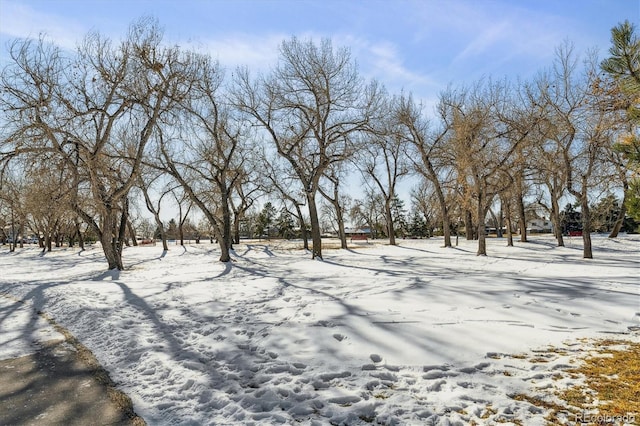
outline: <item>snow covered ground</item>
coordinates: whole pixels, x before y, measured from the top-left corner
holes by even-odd
[[[293,243],[255,241],[238,244],[231,265],[218,263],[215,245],[172,246],[164,256],[160,246],[125,249],[125,272],[106,272],[101,249],[55,251],[42,257],[36,248],[0,253],[0,293],[24,300],[24,305],[8,304],[0,298],[0,358],[12,357],[41,337],[42,330],[31,312],[43,310],[90,348],[121,389],[131,396],[136,411],[150,424],[270,424],[279,422],[302,424],[356,424],[377,421],[384,424],[483,424],[519,420],[531,425],[544,424],[543,410],[507,396],[518,393],[551,393],[553,388],[571,385],[571,381],[550,378],[587,347],[581,337],[619,337],[638,341],[640,320],[640,236],[624,236],[615,240],[594,236],[594,260],[582,259],[581,239],[572,239],[561,249],[548,236],[532,236],[530,242],[507,248],[505,239],[488,239],[488,257],[476,257],[476,242],[460,241],[458,248],[442,249],[440,240],[400,240],[400,247],[360,243],[352,250],[325,250],[325,261],[314,261]],[[564,350],[541,363],[533,351],[553,345]]]

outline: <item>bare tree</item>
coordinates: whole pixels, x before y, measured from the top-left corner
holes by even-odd
[[[365,187],[365,199],[355,199],[350,210],[350,215],[357,227],[362,227],[367,226],[370,230],[372,238],[378,238],[379,234],[384,228],[382,225],[385,217],[383,196],[371,187]]]
[[[175,203],[178,208],[178,238],[180,242],[180,245],[184,247],[184,232],[185,224],[189,218],[189,214],[193,206],[193,202],[188,195],[177,187],[177,188],[172,189],[171,193],[174,199]]]
[[[191,96],[182,103],[182,114],[172,123],[174,128],[179,126],[179,133],[170,138],[163,133],[160,138],[160,149],[162,156],[163,168],[178,182],[188,197],[210,222],[221,250],[220,262],[231,262],[230,251],[232,247],[232,219],[231,200],[233,189],[243,175],[244,149],[250,138],[250,130],[245,121],[225,99],[221,87],[224,75],[219,65],[205,57],[199,57],[199,77],[191,85]]]
[[[442,226],[443,221],[440,216],[442,211],[436,195],[434,187],[431,182],[422,176],[421,177],[419,183],[411,190],[411,198],[414,209],[420,212],[426,221],[426,225],[429,237],[433,236],[434,228]],[[452,203],[448,199],[447,204]]]
[[[89,193],[92,200],[91,211],[72,200],[74,210],[98,236],[110,269],[123,269],[122,244],[126,229],[129,191],[136,182],[142,159],[158,120],[187,93],[191,61],[177,49],[161,47],[162,34],[154,21],[142,20],[132,25],[126,39],[117,45],[96,33],[89,34],[79,46],[75,54],[68,58],[57,48],[41,40],[15,40],[10,47],[11,63],[3,71],[0,101],[9,131],[3,142],[8,159],[16,155],[54,156],[75,174],[72,181]]]
[[[578,67],[578,59],[573,50],[573,46],[567,43],[556,49],[556,60],[550,74],[549,84],[541,91],[542,97],[541,103],[545,106],[547,115],[551,121],[553,130],[548,136],[550,142],[554,144],[558,162],[562,165],[565,175],[567,190],[581,206],[583,249],[583,258],[592,258],[591,230],[592,230],[589,199],[592,189],[600,183],[606,161],[607,148],[612,146],[614,134],[617,129],[610,113],[602,105],[594,88],[593,79],[597,74],[593,57],[586,63],[587,67],[581,71]]]
[[[440,206],[444,243],[444,247],[451,247],[451,238],[450,209],[446,195],[443,176],[445,172],[437,161],[450,133],[451,125],[444,100],[447,95],[443,94],[438,110],[441,126],[440,128],[432,128],[430,123],[424,115],[422,108],[414,102],[411,96],[400,98],[396,105],[396,119],[403,128],[404,138],[412,145],[416,155],[410,155],[416,172],[431,183]]]
[[[456,163],[459,179],[469,183],[469,195],[475,203],[476,210],[475,217],[477,221],[478,255],[487,255],[486,242],[485,219],[490,207],[497,195],[513,184],[511,181],[504,182],[501,172],[528,135],[528,131],[513,128],[506,120],[501,120],[506,114],[508,87],[505,83],[489,83],[485,85],[480,83],[469,89],[463,89],[446,101],[452,125],[452,136],[448,143]]]
[[[382,120],[376,124],[376,130],[368,134],[358,153],[356,163],[366,183],[373,181],[377,191],[383,196],[387,230],[391,245],[396,245],[394,223],[392,212],[392,202],[396,194],[396,189],[400,180],[409,173],[409,161],[407,156],[408,142],[407,138],[402,134],[403,128],[394,115],[394,110],[403,108],[404,100],[397,98],[389,101],[388,112]],[[415,124],[413,120],[404,123]]]
[[[282,43],[280,50],[280,61],[269,77],[259,78],[256,84],[251,82],[247,72],[238,71],[240,89],[236,97],[236,103],[264,129],[275,146],[278,153],[289,162],[304,189],[310,218],[313,248],[311,257],[322,259],[321,233],[316,198],[321,178],[332,164],[339,163],[352,155],[354,135],[368,129],[378,109],[378,88],[376,84],[365,85],[347,49],[334,49],[329,40],[322,40],[319,46],[310,41],[305,42],[293,38]]]
[[[147,210],[152,214],[162,242],[163,251],[167,252],[169,249],[167,241],[167,237],[165,227],[160,217],[161,208],[164,197],[168,195],[174,188],[175,183],[165,183],[164,188],[159,190],[157,200],[154,201],[151,196],[151,192],[154,188],[154,183],[163,180],[164,174],[154,169],[148,168],[148,170],[144,170],[139,177],[138,184],[143,196]]]
[[[287,170],[278,160],[278,158],[269,158],[267,154],[263,152],[263,164],[264,176],[266,181],[265,190],[271,192],[276,192],[282,199],[284,205],[290,204],[296,212],[291,212],[297,219],[301,234],[304,250],[309,250],[307,223],[301,208],[306,204],[306,197],[298,179]]]
[[[333,209],[333,217],[337,226],[337,231],[341,244],[341,249],[348,249],[345,228],[345,219],[344,221],[345,212],[348,208],[349,197],[340,193],[340,185],[343,179],[342,172],[339,168],[339,165],[334,164],[326,171],[323,181],[327,182],[328,188],[324,189],[322,184],[317,188],[326,201],[329,202]]]
[[[263,193],[266,185],[265,170],[258,166],[260,162],[253,153],[254,149],[248,149],[245,154],[245,160],[238,176],[232,189],[232,195],[230,198],[230,204],[233,215],[233,238],[235,243],[239,245],[240,239],[240,224],[246,217],[247,212],[253,207],[255,202]]]
[[[536,195],[536,202],[540,206],[548,213],[553,227],[558,246],[564,246],[563,232],[561,222],[561,212],[560,203],[566,192],[566,178],[567,174],[564,166],[564,162],[558,160],[562,154],[562,145],[554,142],[554,136],[557,129],[550,119],[550,117],[546,117],[543,121],[539,135],[539,143],[533,146],[532,155],[536,160],[532,166],[534,173],[534,183],[539,189]],[[544,87],[549,87],[545,82]]]

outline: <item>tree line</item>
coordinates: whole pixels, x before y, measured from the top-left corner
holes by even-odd
[[[585,258],[591,258],[592,205],[604,194],[617,190],[624,196],[610,236],[616,236],[628,215],[640,220],[640,185],[637,179],[640,146],[638,139],[640,91],[640,44],[629,21],[612,28],[612,45],[607,58],[601,61],[593,51],[579,56],[568,41],[556,48],[555,61],[528,81],[486,78],[469,85],[444,87],[432,113],[408,92],[390,94],[380,82],[362,77],[347,47],[334,47],[330,39],[315,41],[292,38],[281,42],[278,61],[268,73],[255,73],[243,66],[230,72],[208,55],[165,44],[157,20],[146,18],[135,21],[122,41],[111,40],[96,32],[89,33],[71,53],[43,39],[14,39],[8,46],[10,60],[0,76],[0,220],[5,228],[31,226],[50,246],[62,229],[81,245],[87,231],[99,239],[110,269],[123,269],[122,251],[127,238],[134,234],[131,219],[133,199],[142,199],[160,234],[166,231],[159,214],[163,200],[173,198],[180,209],[179,221],[187,220],[190,208],[199,211],[220,248],[222,262],[228,262],[243,223],[261,195],[278,199],[294,219],[313,258],[322,258],[321,216],[329,214],[346,249],[345,218],[347,214],[372,227],[382,211],[385,233],[395,245],[398,184],[410,175],[421,179],[411,194],[417,210],[431,222],[438,222],[446,248],[451,246],[452,230],[463,224],[468,238],[478,239],[477,255],[486,255],[486,221],[498,208],[505,222],[509,244],[513,244],[512,229],[520,229],[520,241],[526,241],[526,205],[533,203],[547,213],[554,225],[558,245],[563,245],[560,204],[570,198],[580,209]],[[363,199],[352,200],[347,192],[348,176],[361,175]]]

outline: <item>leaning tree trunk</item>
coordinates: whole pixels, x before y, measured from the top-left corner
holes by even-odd
[[[558,247],[565,247],[564,240],[562,230],[562,224],[560,216],[560,211],[558,202],[558,198],[551,196],[551,208],[550,217],[554,231],[555,239],[556,237]]]
[[[131,244],[134,246],[138,246],[137,237],[135,230],[130,220],[127,220],[127,227],[128,233],[132,241]]]
[[[77,235],[78,241],[79,246],[82,251],[85,249],[84,242],[84,238],[81,231],[80,227],[80,223],[76,218],[75,223],[75,230]]]
[[[583,258],[589,259],[593,259],[591,236],[591,215],[586,194],[581,197],[582,220],[583,230],[582,229],[583,245]]]
[[[452,247],[451,238],[451,230],[449,214],[449,210],[445,196],[440,183],[437,178],[437,174],[431,162],[427,157],[423,155],[423,160],[428,172],[427,178],[432,182],[437,198],[440,207],[442,218],[443,229],[444,247]]]
[[[312,251],[312,259],[316,259],[322,260],[322,246],[321,233],[318,214],[315,197],[315,194],[310,191],[307,194],[307,199],[309,211],[309,215],[311,227]]]
[[[622,202],[617,219],[608,237],[609,238],[616,238],[621,229],[623,225],[627,210],[626,206],[628,201],[628,194],[629,190],[627,182],[623,182],[623,198]]]
[[[294,205],[298,216],[299,227],[300,226],[301,237],[303,241],[303,249],[305,250],[309,250],[308,236],[306,224],[304,220],[303,214],[299,204],[295,202],[294,201]]]

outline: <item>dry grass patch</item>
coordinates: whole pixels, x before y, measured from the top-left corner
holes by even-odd
[[[598,415],[619,418],[624,416],[640,426],[640,343],[608,339],[593,341],[582,341],[584,345],[592,348],[587,356],[573,361],[576,367],[555,373],[551,376],[553,380],[559,380],[563,377],[579,380],[582,384],[555,391],[553,395],[535,396],[520,394],[509,395],[513,400],[524,401],[550,412],[545,418],[549,425],[566,424],[566,419],[573,420],[583,413],[597,413]],[[549,361],[542,356],[528,360],[532,363]],[[548,353],[563,354],[563,350],[552,350]]]
[[[601,413],[612,416],[635,415],[636,419],[636,424],[640,424],[640,343],[625,341],[604,340],[596,342],[597,352],[585,358],[582,365],[568,371],[584,378],[585,386],[571,388],[558,393],[561,399],[584,410],[596,409]]]

